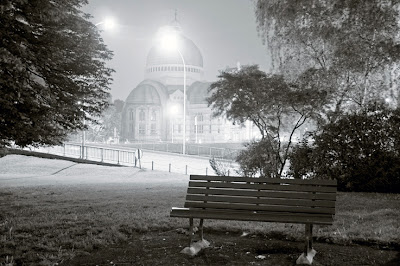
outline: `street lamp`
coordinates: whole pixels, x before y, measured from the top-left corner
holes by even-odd
[[[176,32],[172,31],[165,31],[161,37],[161,47],[164,49],[169,51],[176,50],[180,56],[183,66],[183,98],[183,145],[182,154],[185,154],[186,148],[186,66],[184,58],[182,54],[179,49],[178,45]]]
[[[95,26],[103,25],[103,26],[105,30],[109,30],[115,28],[116,26],[115,20],[113,18],[109,17],[107,18],[106,18],[102,21],[95,24]]]

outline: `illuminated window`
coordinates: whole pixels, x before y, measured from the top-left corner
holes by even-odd
[[[203,120],[203,114],[202,113],[198,113],[196,114],[197,120],[197,122],[202,122]]]
[[[146,129],[146,125],[144,123],[140,123],[139,126],[139,135],[145,135]]]
[[[157,134],[156,125],[157,124],[153,123],[151,125],[151,135],[156,135]]]
[[[151,116],[150,119],[152,121],[156,121],[157,119],[157,111],[156,110],[152,110]]]
[[[139,114],[139,121],[145,121],[145,113],[144,109],[140,109]]]

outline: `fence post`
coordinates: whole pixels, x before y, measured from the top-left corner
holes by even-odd
[[[188,168],[186,164],[185,166],[185,175],[187,175],[187,168]]]
[[[79,158],[83,159],[83,155],[82,157],[83,153],[82,150],[82,146],[79,146]]]
[[[120,164],[120,150],[117,150],[117,158],[118,162],[116,163]]]
[[[230,176],[230,170],[228,170],[228,176]]]
[[[208,174],[208,167],[206,167],[206,177]]]
[[[63,156],[67,155],[66,154],[66,150],[65,143],[63,143]]]
[[[154,170],[154,162],[152,160],[152,170]]]
[[[171,172],[171,163],[169,163],[169,172]]]
[[[101,148],[101,162],[103,162],[103,150],[105,149]]]

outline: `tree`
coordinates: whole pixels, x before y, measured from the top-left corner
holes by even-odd
[[[83,120],[92,121],[108,106],[109,87],[113,70],[106,66],[106,61],[111,59],[112,53],[105,46],[95,25],[89,21],[90,15],[83,13],[80,9],[82,5],[87,4],[87,0],[61,0],[57,1],[39,0],[22,1],[3,0],[0,5],[0,146],[8,146],[14,143],[20,146],[35,145],[52,145],[59,144],[66,138],[68,134],[85,128]]]
[[[295,131],[297,130],[309,120],[313,118],[317,119],[317,111],[320,106],[324,104],[325,94],[313,88],[301,88],[294,84],[287,83],[281,75],[268,75],[264,72],[259,70],[257,65],[245,66],[239,70],[231,72],[223,71],[219,76],[219,80],[211,84],[209,91],[212,95],[207,99],[208,103],[214,110],[213,116],[225,116],[234,123],[243,124],[248,120],[253,122],[255,126],[259,129],[262,139],[259,145],[266,145],[273,156],[266,156],[277,166],[273,168],[277,171],[269,172],[272,177],[281,176],[287,159],[288,153],[292,143]],[[253,156],[259,156],[259,154],[253,154]]]
[[[87,140],[97,142],[102,142],[114,137],[115,130],[121,133],[122,109],[124,102],[118,99],[106,109],[102,112],[101,116],[97,119],[96,123],[92,123],[88,125]]]
[[[400,134],[399,130],[400,124],[400,109],[393,110],[380,103],[368,104],[366,110],[343,116],[335,122],[325,125],[320,133],[315,135],[313,144],[304,143],[294,149],[291,158],[291,169],[293,174],[301,176],[307,175],[319,178],[334,178],[338,180],[338,188],[343,191],[393,192],[400,193]]]
[[[300,76],[309,85],[326,91],[330,100],[325,112],[326,120],[333,121],[339,117],[340,113],[362,108],[371,99],[395,98],[398,93],[395,79],[398,78],[400,54],[399,35],[400,26],[398,22],[400,6],[398,1],[392,0],[372,0],[368,1],[354,0],[331,0],[327,1],[311,0],[294,1],[286,0],[281,1],[259,0],[256,3],[256,14],[259,31],[271,50],[275,72],[282,73],[291,80],[297,80]]]

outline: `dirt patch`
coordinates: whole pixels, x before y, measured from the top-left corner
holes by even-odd
[[[192,257],[179,253],[182,249],[188,245],[188,237],[174,230],[165,232],[134,233],[129,240],[118,245],[101,248],[89,254],[80,255],[69,261],[65,261],[60,265],[295,265],[295,261],[302,251],[303,243],[270,238],[258,235],[248,235],[243,237],[238,234],[229,233],[205,232],[205,238],[210,241],[211,247],[201,251],[197,256]],[[317,251],[313,265],[400,265],[400,253],[396,250],[385,250],[374,247],[359,245],[351,245],[347,246],[316,242],[314,247]]]

